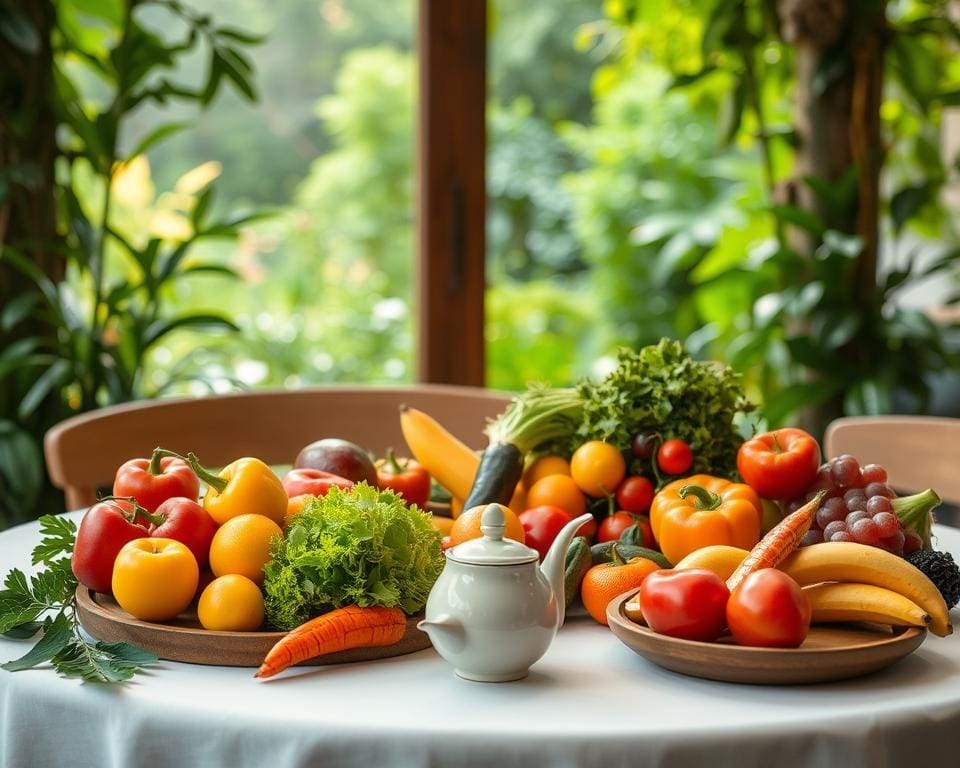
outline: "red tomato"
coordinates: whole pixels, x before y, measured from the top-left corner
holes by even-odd
[[[92,506],[83,516],[77,534],[71,563],[73,573],[81,584],[98,592],[110,593],[114,564],[117,555],[124,545],[135,539],[147,537],[148,533],[146,526],[139,524],[129,502],[117,500],[106,500]]]
[[[649,509],[655,494],[653,484],[646,478],[642,476],[631,476],[624,479],[617,488],[615,496],[618,507],[627,512],[635,514],[646,514]]]
[[[597,535],[597,543],[617,540],[625,529],[636,522],[635,517],[627,512],[623,511],[618,511],[609,515],[602,520],[599,525]]]
[[[182,497],[173,497],[163,502],[156,510],[154,516],[160,520],[150,525],[149,534],[151,538],[168,538],[184,543],[194,556],[200,569],[205,568],[208,563],[210,545],[218,526],[203,507],[193,500]]]
[[[768,647],[799,647],[806,637],[811,619],[811,607],[808,599],[798,584],[784,572],[768,567],[755,572],[746,577],[734,591],[727,605],[726,613],[727,623],[737,643],[741,645]]]
[[[816,478],[820,462],[821,454],[817,441],[809,434],[801,429],[786,428],[758,435],[742,444],[737,455],[737,467],[744,481],[756,490],[761,497],[769,499],[788,500],[799,497],[806,491]]]
[[[331,486],[337,486],[347,491],[354,486],[353,481],[323,470],[307,468],[300,468],[289,471],[282,479],[282,485],[287,494],[288,499],[302,495],[324,496]]]
[[[716,640],[722,632],[726,623],[726,608],[730,594],[723,579],[710,570],[693,568],[682,570],[662,570],[651,573],[641,585],[639,595],[640,608],[647,623],[655,632],[684,639],[710,642]]]
[[[693,454],[689,445],[681,439],[671,439],[662,443],[657,453],[657,463],[664,472],[671,475],[681,475],[687,472],[693,465]]]
[[[542,560],[562,528],[574,518],[562,508],[555,506],[544,505],[527,509],[518,516],[524,528],[524,543],[538,551]]]

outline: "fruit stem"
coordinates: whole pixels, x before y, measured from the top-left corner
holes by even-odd
[[[106,496],[101,498],[99,502],[117,502],[121,501],[129,503],[132,507],[132,511],[128,515],[119,504],[114,505],[120,509],[125,519],[132,523],[136,524],[138,518],[142,518],[155,525],[161,525],[165,520],[164,515],[157,515],[150,512],[144,507],[138,503],[135,497]]]
[[[695,497],[694,506],[700,510],[714,510],[720,505],[722,500],[720,496],[698,485],[686,485],[681,487],[678,493],[679,497],[684,500],[691,495]]]
[[[161,448],[157,447],[153,451],[149,465],[147,470],[149,474],[154,475],[161,474],[162,471],[161,460],[164,456]]]
[[[228,486],[228,481],[202,466],[194,453],[190,452],[185,456],[170,450],[157,447],[154,451],[153,458],[168,456],[182,459],[188,463],[200,479],[210,487],[221,493]]]
[[[932,525],[934,521],[933,511],[941,502],[941,498],[931,489],[927,489],[921,492],[911,495],[892,499],[892,505],[895,513],[905,527],[918,535],[923,540],[923,549],[929,549],[933,546],[931,541]]]

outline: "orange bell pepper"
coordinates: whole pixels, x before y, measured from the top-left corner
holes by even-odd
[[[762,503],[757,493],[750,486],[707,475],[696,475],[668,483],[655,497],[650,508],[650,521],[654,536],[666,558],[672,563],[677,563],[691,552],[709,545],[727,545],[749,550],[759,541],[762,512]]]

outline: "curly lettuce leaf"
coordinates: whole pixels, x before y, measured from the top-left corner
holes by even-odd
[[[268,622],[279,629],[291,629],[328,610],[346,605],[399,607],[410,615],[423,608],[430,590],[442,570],[444,560],[440,545],[440,534],[432,527],[429,514],[414,506],[408,508],[400,496],[389,490],[380,491],[362,482],[346,492],[333,486],[327,495],[309,503],[293,520],[287,530],[285,539],[275,541],[265,571],[265,609]]]

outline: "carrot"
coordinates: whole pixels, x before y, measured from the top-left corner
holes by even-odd
[[[292,630],[279,640],[268,653],[254,677],[261,678],[271,677],[290,666],[314,657],[353,648],[391,645],[400,641],[406,631],[406,617],[401,609],[376,606],[363,607],[350,605],[329,612],[308,621]]]
[[[727,580],[727,588],[732,593],[745,577],[754,572],[764,568],[775,568],[796,550],[804,536],[810,528],[825,496],[826,491],[820,491],[813,499],[786,517],[766,534],[760,542],[756,544],[739,566]]]

